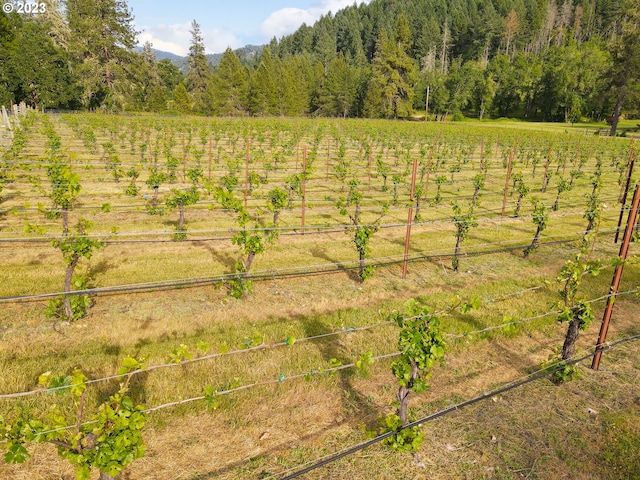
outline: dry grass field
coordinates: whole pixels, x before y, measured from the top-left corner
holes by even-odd
[[[147,453],[122,472],[122,479],[279,479],[320,458],[365,441],[379,418],[393,411],[397,384],[390,367],[393,358],[382,358],[363,369],[345,368],[329,374],[330,365],[354,363],[365,353],[377,358],[396,353],[399,329],[387,316],[415,298],[436,312],[456,302],[479,298],[482,307],[463,314],[457,309],[441,320],[448,345],[445,364],[434,367],[428,391],[411,396],[410,418],[417,419],[527,377],[560,351],[567,326],[557,322],[558,272],[580,250],[591,180],[601,160],[600,205],[604,203],[591,256],[606,265],[599,276],[584,278],[579,293],[594,301],[595,320],[579,337],[577,357],[593,351],[613,270],[609,263],[620,247],[612,242],[620,210],[619,200],[630,149],[629,141],[576,134],[455,125],[352,121],[183,119],[89,115],[38,116],[25,123],[27,141],[17,155],[1,165],[10,180],[0,194],[0,298],[0,413],[7,421],[23,416],[43,418],[52,403],[58,404],[73,426],[76,408],[68,397],[42,392],[14,399],[1,396],[38,388],[38,376],[47,370],[63,376],[80,367],[90,380],[114,375],[126,357],[143,358],[149,370],[133,375],[130,396],[150,410],[143,435]],[[640,476],[640,344],[628,341],[605,353],[599,372],[581,362],[579,379],[556,386],[546,377],[423,424],[426,440],[416,455],[395,452],[379,443],[301,477],[312,479],[443,479],[447,478],[630,479]],[[61,220],[44,215],[51,206],[51,131],[60,138],[60,154],[82,187],[69,213],[71,226],[81,218],[91,219],[90,238],[106,240],[106,245],[78,264],[94,303],[83,318],[70,322],[44,316],[49,294],[61,294],[65,269],[61,253],[51,242],[62,234]],[[226,174],[238,178],[233,194],[247,205],[252,233],[272,226],[267,193],[276,186],[288,191],[307,159],[304,236],[302,232],[302,195],[293,188],[291,208],[283,209],[278,223],[281,233],[252,264],[253,293],[238,299],[229,295],[235,264],[247,257],[230,239],[240,228],[233,213],[222,208],[212,192]],[[336,205],[349,194],[349,180],[358,180],[364,222],[372,222],[388,207],[370,244],[366,264],[376,266],[374,275],[363,282],[358,277],[358,257],[348,219]],[[2,479],[74,479],[73,465],[57,457],[55,445],[28,444],[30,456],[23,465],[0,464]],[[200,167],[199,202],[185,208],[186,239],[176,242],[177,209],[156,216],[148,214],[153,190],[146,182],[155,169],[177,176],[158,187],[158,205],[166,208],[173,189],[190,189],[189,170]],[[456,240],[451,201],[468,208],[477,174],[485,173],[474,225],[462,244],[459,272],[453,271],[451,259]],[[638,295],[626,293],[616,301],[609,341],[640,335]],[[419,159],[418,183],[422,185],[420,218],[412,227],[407,279],[401,277],[409,205],[412,159]],[[541,246],[524,260],[523,252],[536,231],[531,200],[535,195],[550,211]],[[83,421],[118,388],[118,378],[89,385]],[[508,159],[529,189],[516,219],[517,192],[506,179]],[[619,290],[630,293],[640,285],[638,264],[628,264]],[[214,410],[199,398],[207,385],[224,392]],[[573,187],[561,193],[558,211],[551,211],[560,181],[572,178]],[[193,359],[181,365],[170,360],[183,347]],[[263,177],[248,193],[245,181],[251,172]],[[550,173],[547,191],[541,192],[545,168]],[[124,192],[133,180],[138,189],[134,197]],[[501,214],[505,182],[508,186],[505,215]]]

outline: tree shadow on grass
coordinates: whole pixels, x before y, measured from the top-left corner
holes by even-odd
[[[491,342],[492,346],[496,352],[499,352],[499,357],[504,365],[516,366],[520,366],[520,369],[524,372],[537,371],[540,367],[540,362],[536,362],[530,354],[523,353],[516,348],[506,347],[503,342]],[[562,345],[563,338],[558,338],[558,345]]]
[[[347,418],[353,419],[352,423],[356,426],[360,425],[363,419],[376,418],[380,412],[372,405],[370,401],[355,388],[352,381],[357,372],[356,368],[349,368],[335,372],[339,379],[343,401],[343,408]],[[353,363],[355,358],[339,341],[336,337],[327,337],[310,340],[319,350],[328,367],[330,361],[336,358],[342,365]],[[311,337],[333,332],[335,328],[316,318],[305,317],[300,319],[307,337]]]
[[[105,344],[99,347],[103,356],[107,358],[100,368],[87,371],[86,374],[90,379],[106,377],[115,374],[120,368],[122,364],[122,346],[115,344]],[[90,388],[95,389],[97,402],[100,404],[108,401],[110,397],[120,389],[120,385],[126,381],[126,375],[91,385]],[[127,395],[131,397],[136,404],[144,404],[146,395],[146,383],[148,378],[149,372],[143,371],[132,376],[128,386],[129,388]],[[139,351],[140,347],[136,345],[138,351],[132,356],[136,359],[139,355]]]
[[[329,256],[325,248],[317,245],[311,249],[311,254],[315,257],[323,259],[331,263],[336,265],[338,269],[344,271],[349,278],[355,282],[361,283],[360,277],[358,276],[358,272],[357,268],[348,268],[345,266],[340,264],[336,259]]]
[[[95,281],[97,276],[106,273],[109,269],[113,268],[113,264],[110,263],[106,260],[102,260],[95,264],[90,265],[87,270],[87,281],[88,286],[93,285]]]
[[[205,249],[211,254],[213,260],[230,269],[234,272],[235,265],[238,260],[237,258],[227,253],[218,250],[213,247],[210,243],[206,242],[194,242],[195,246],[203,247]]]
[[[466,314],[462,313],[456,309],[448,313],[449,320],[446,320],[449,324],[451,320],[455,320],[457,322],[468,325],[474,330],[479,330],[485,328],[487,325],[479,320],[474,315]]]
[[[336,412],[336,417],[343,416],[345,420],[341,420],[316,432],[297,437],[295,441],[285,441],[267,450],[262,451],[257,455],[248,460],[242,460],[230,463],[216,470],[204,473],[194,474],[187,480],[210,480],[229,473],[236,469],[253,462],[259,463],[262,458],[271,465],[274,463],[269,461],[269,456],[281,452],[286,453],[288,449],[301,446],[305,441],[321,437],[325,433],[341,425],[349,425],[357,427],[365,420],[377,418],[381,413],[353,386],[353,378],[357,374],[354,368],[337,371],[336,373],[342,393],[343,405],[343,412]],[[325,337],[311,340],[309,341],[317,347],[325,361],[324,368],[329,368],[329,362],[334,358],[343,364],[353,363],[354,359],[344,346],[339,343],[336,337]],[[334,332],[337,328],[316,318],[299,315],[294,317],[303,325],[305,337],[312,337]],[[261,469],[258,465],[255,472],[255,478],[270,478],[274,473],[274,466],[267,466]]]
[[[242,460],[230,463],[216,470],[204,473],[196,473],[186,479],[188,480],[210,480],[218,478],[222,475],[230,473],[233,469],[245,466],[249,463],[258,461],[265,457],[268,461],[268,456],[278,452],[282,452],[287,449],[299,446],[302,442],[316,438],[336,427],[348,423],[345,421],[337,424],[331,425],[324,428],[319,431],[309,434],[303,436],[297,437],[295,441],[285,441],[278,444],[267,450],[262,451],[257,455],[247,460]],[[255,479],[272,478],[275,473],[272,466],[269,470],[265,468],[260,471],[255,472]],[[284,466],[279,470],[285,470]]]
[[[486,249],[490,250],[504,248],[510,248],[509,252],[515,253],[517,256],[521,256],[522,252],[535,236],[536,229],[532,225],[531,228],[524,227],[520,227],[513,225],[508,225],[509,230],[521,232],[524,236],[520,238],[505,239],[504,241],[512,241],[512,243],[501,245],[497,245],[487,246],[490,244],[494,244],[497,240],[489,236],[486,236],[487,230],[481,231],[470,231],[467,242],[467,248],[470,250]],[[480,241],[482,246],[469,245],[469,241],[473,240]],[[502,228],[507,228],[507,226],[503,226]]]
[[[146,386],[149,374],[149,372],[143,371],[132,376],[129,382],[127,395],[133,400],[134,404],[145,404],[147,391]],[[109,401],[109,398],[120,390],[120,386],[126,381],[126,376],[122,376],[114,379],[98,383],[91,388],[96,388],[96,397],[98,404],[101,404]]]

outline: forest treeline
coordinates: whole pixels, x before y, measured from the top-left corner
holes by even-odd
[[[479,118],[509,117],[533,120],[566,121],[613,119],[614,125],[621,113],[638,116],[640,97],[640,0],[383,0],[373,0],[368,4],[354,5],[320,18],[313,26],[302,25],[294,34],[272,41],[256,56],[241,59],[229,48],[215,68],[207,63],[201,29],[194,19],[186,76],[168,60],[156,61],[149,43],[137,54],[132,13],[123,0],[46,0],[46,13],[24,15],[0,13],[0,104],[23,101],[36,107],[77,108],[104,108],[131,111],[174,111],[216,115],[310,115],[356,117],[404,118],[427,111],[433,116],[460,115]]]

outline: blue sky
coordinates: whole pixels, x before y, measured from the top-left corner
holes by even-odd
[[[274,36],[279,37],[294,32],[302,23],[313,24],[320,16],[330,11],[334,13],[339,10],[354,3],[354,0],[215,0],[211,1],[197,0],[128,0],[128,5],[135,18],[134,23],[137,30],[141,32],[138,37],[140,44],[150,41],[155,49],[167,51],[180,55],[187,55],[191,37],[191,23],[194,19],[200,24],[207,53],[221,53],[228,47],[238,48],[247,44],[265,44]],[[361,4],[363,0],[356,0]]]

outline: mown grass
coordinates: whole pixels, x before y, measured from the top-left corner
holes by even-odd
[[[396,387],[387,360],[376,362],[367,372],[347,370],[332,376],[317,375],[309,382],[286,377],[327,367],[332,358],[351,364],[361,353],[385,354],[396,350],[397,327],[389,324],[354,333],[345,330],[378,324],[410,298],[418,298],[434,311],[447,308],[456,294],[464,301],[476,296],[489,303],[465,315],[453,312],[442,321],[447,333],[464,336],[451,339],[446,365],[435,369],[430,390],[412,400],[414,418],[471,397],[534,370],[560,347],[565,330],[552,315],[512,327],[467,335],[505,322],[505,316],[520,319],[552,310],[559,298],[556,284],[497,302],[488,301],[554,279],[565,260],[577,252],[577,243],[543,246],[525,261],[520,250],[461,258],[461,272],[451,272],[450,254],[455,241],[448,203],[424,208],[425,219],[445,219],[445,223],[414,226],[411,252],[441,253],[445,256],[409,264],[409,278],[401,279],[399,265],[378,268],[375,277],[364,283],[355,280],[353,271],[298,278],[273,278],[256,282],[254,295],[239,301],[228,296],[226,288],[213,286],[97,296],[88,317],[64,327],[42,317],[43,302],[6,303],[0,314],[0,394],[35,388],[38,375],[47,370],[66,375],[80,365],[92,379],[115,373],[124,356],[144,357],[149,365],[165,363],[173,350],[184,343],[194,355],[197,342],[209,342],[211,352],[240,349],[248,338],[269,344],[335,332],[334,336],[139,374],[131,385],[134,398],[149,407],[200,395],[205,384],[222,389],[237,377],[244,384],[283,377],[283,381],[225,396],[219,409],[209,413],[201,401],[153,413],[145,433],[150,453],[131,467],[130,478],[261,478],[365,439],[363,428],[374,425],[377,417],[392,411]],[[610,380],[606,399],[598,399],[593,373],[568,387],[576,400],[613,415],[601,424],[582,412],[576,418],[586,425],[576,430],[576,421],[560,423],[554,415],[537,410],[547,403],[564,407],[566,390],[544,382],[471,410],[466,414],[425,427],[430,437],[419,456],[428,470],[410,464],[411,458],[377,447],[313,474],[308,478],[416,478],[507,478],[554,478],[565,468],[575,478],[602,471],[605,455],[622,470],[629,420],[621,422],[620,447],[605,454],[600,440],[590,433],[583,442],[571,440],[591,427],[615,421],[626,404],[607,401],[616,394],[628,393],[638,369],[625,362],[636,350],[630,349],[627,357],[605,356],[618,362],[620,382]],[[229,240],[146,244],[113,243],[93,256],[88,268],[92,287],[214,275],[228,272],[241,256]],[[58,251],[46,244],[12,246],[0,273],[4,296],[59,291],[64,268]],[[350,261],[356,258],[349,234],[336,232],[323,235],[283,236],[254,263],[256,271]],[[486,243],[513,241],[526,245],[536,229],[529,218],[502,218],[482,222],[464,243],[464,251],[481,250]],[[34,448],[34,457],[23,467],[0,466],[0,473],[13,478],[70,478],[70,471],[48,446]],[[584,177],[551,220],[547,238],[584,230],[582,197],[590,188]],[[123,234],[144,231],[172,230],[172,221],[135,212],[95,215],[96,231],[108,232],[115,222]],[[398,256],[403,252],[403,227],[380,230],[371,245],[374,257]],[[639,299],[625,296],[615,304],[619,313],[612,325],[612,338],[639,333],[632,320]],[[594,256],[606,261],[618,253],[607,232],[617,223],[617,207],[606,210]],[[44,409],[53,397],[40,394],[27,399],[1,401],[0,409],[9,419],[21,410]],[[490,176],[480,212],[500,209],[504,176]],[[581,289],[590,299],[607,294],[611,269],[594,278],[586,278]],[[189,231],[211,228],[211,210],[202,205],[186,213]],[[471,172],[460,172],[457,183],[443,185],[443,193],[452,198],[468,194]],[[16,211],[3,226],[3,233],[21,231],[23,222],[39,220],[38,214]],[[92,387],[88,405],[105,399],[117,386],[116,380]],[[86,190],[93,206],[112,199],[117,185],[90,197],[97,185]],[[605,188],[609,198],[618,196],[617,174],[607,167]],[[622,290],[633,288],[640,282],[637,266],[628,265]],[[580,339],[581,352],[592,347],[598,330],[597,320]],[[309,215],[310,223],[345,221],[334,211]],[[217,226],[232,227],[231,218],[214,210]],[[284,224],[299,225],[296,211],[284,214]],[[403,204],[389,219],[406,222]],[[544,445],[544,455],[533,457],[534,447]],[[571,451],[589,459],[581,464],[573,459]],[[525,441],[520,438],[531,430],[536,438]],[[555,197],[552,189],[543,196],[548,203]],[[73,405],[65,404],[72,420]]]

